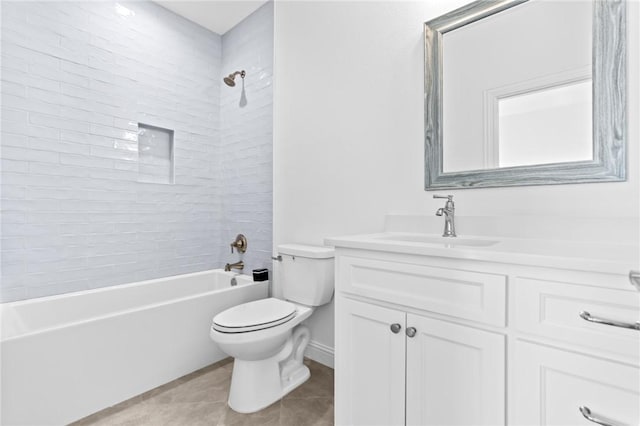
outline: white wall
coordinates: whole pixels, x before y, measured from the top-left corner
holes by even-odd
[[[423,128],[423,57],[422,24],[426,21],[464,4],[466,0],[436,0],[416,2],[277,2],[275,14],[274,127],[274,245],[285,242],[321,244],[326,236],[380,231],[387,213],[412,213],[431,215],[443,204],[424,191]],[[639,4],[634,0],[629,9],[629,180],[623,183],[568,185],[446,191],[456,196],[457,214],[464,216],[523,216],[530,215],[608,217],[639,217],[640,205],[638,104],[639,80]],[[328,306],[318,310],[309,321],[314,342],[333,348],[333,307]]]

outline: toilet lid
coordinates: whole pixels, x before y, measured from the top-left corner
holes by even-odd
[[[296,312],[296,306],[292,303],[274,298],[268,298],[242,304],[228,309],[215,316],[213,320],[213,328],[220,332],[231,333],[237,333],[255,331],[276,326],[286,322],[293,318]]]

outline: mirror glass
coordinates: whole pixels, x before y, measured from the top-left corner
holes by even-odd
[[[592,160],[591,121],[591,3],[587,1],[564,1],[544,2],[533,0],[443,34],[443,110],[443,172],[588,160]]]
[[[425,100],[426,189],[484,186],[503,186],[584,182],[602,180],[624,180],[624,134],[624,114],[620,115],[620,101],[624,102],[624,68],[616,68],[624,63],[624,25],[617,27],[624,16],[624,1],[613,0],[605,2],[586,0],[562,1],[528,0],[504,0],[495,2],[477,1],[426,23],[425,28]],[[598,109],[605,111],[614,121],[607,122]]]

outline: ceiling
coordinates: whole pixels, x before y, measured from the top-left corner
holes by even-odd
[[[188,0],[176,0],[170,1],[156,0],[155,2],[179,15],[208,29],[218,34],[222,35],[267,2],[269,0],[202,0],[198,1]]]

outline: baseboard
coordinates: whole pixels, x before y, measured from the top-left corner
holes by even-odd
[[[310,341],[307,347],[305,352],[305,356],[319,363],[331,368],[334,368],[334,349],[330,347],[315,341]]]

